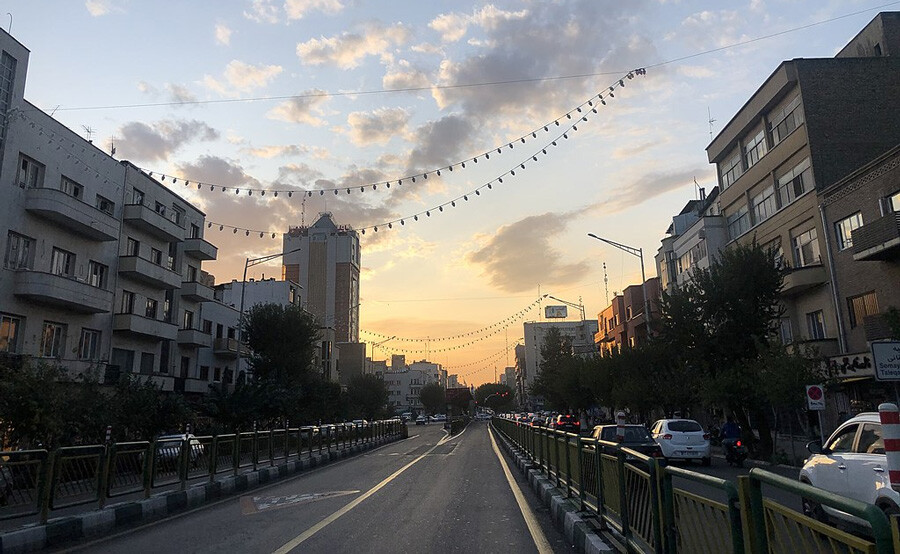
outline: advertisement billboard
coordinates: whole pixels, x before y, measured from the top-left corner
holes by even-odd
[[[545,318],[549,319],[558,318],[567,318],[567,307],[563,305],[552,305],[550,306],[545,306]]]

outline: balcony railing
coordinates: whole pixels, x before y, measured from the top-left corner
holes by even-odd
[[[113,295],[111,291],[96,287],[68,276],[28,270],[17,270],[14,277],[14,294],[19,297],[27,299],[34,302],[58,307],[81,313],[106,313],[112,311]]]
[[[196,281],[195,281],[181,283],[181,288],[180,292],[182,298],[190,301],[201,302],[213,300],[213,289]]]
[[[128,204],[124,206],[124,213],[123,218],[125,222],[133,226],[141,229],[163,240],[170,242],[181,242],[184,238],[184,228],[169,219],[146,206],[139,204]]]
[[[128,333],[157,339],[176,340],[178,335],[178,330],[176,325],[165,321],[154,319],[133,314],[126,314],[115,314],[113,318],[113,328],[114,332]]]
[[[159,289],[178,289],[182,285],[181,276],[177,273],[143,258],[136,256],[120,256],[119,273],[133,280],[141,282]]]
[[[25,210],[55,223],[77,234],[96,241],[112,241],[117,240],[119,233],[119,224],[115,217],[97,208],[79,200],[58,189],[37,187],[27,189],[25,199]]]
[[[900,212],[893,212],[860,227],[852,232],[853,248],[853,259],[859,261],[878,261],[891,260],[900,258]]]
[[[803,293],[812,288],[825,284],[827,281],[827,272],[824,266],[820,264],[789,268],[784,275],[783,286],[780,292],[781,296],[795,296]]]
[[[179,329],[177,333],[177,342],[182,345],[208,348],[212,346],[213,341],[212,336],[197,329]]]
[[[232,338],[225,338],[221,337],[219,338],[215,338],[213,342],[213,353],[216,355],[225,357],[236,358],[239,352],[239,340]],[[242,351],[246,353],[246,345]]]
[[[217,247],[202,238],[189,238],[184,240],[184,251],[185,255],[204,261],[209,261],[217,259]]]

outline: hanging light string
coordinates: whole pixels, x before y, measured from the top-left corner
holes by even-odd
[[[447,371],[465,369],[470,367],[481,366],[461,374],[457,374],[458,378],[468,377],[492,368],[484,366],[486,364],[490,364],[504,358],[507,353],[520,344],[518,342],[510,345],[505,348],[487,357],[480,360],[455,366],[446,366],[444,367]]]
[[[393,183],[400,187],[405,183],[416,183],[418,179],[426,180],[431,176],[441,176],[443,171],[454,171],[454,168],[465,169],[468,162],[477,164],[480,158],[488,160],[492,153],[502,154],[504,148],[513,148],[516,143],[526,144],[526,141],[537,139],[539,132],[549,133],[553,127],[559,127],[561,120],[587,121],[586,112],[597,113],[596,104],[606,105],[606,99],[613,97],[616,88],[625,86],[625,81],[647,74],[645,68],[639,68],[630,71],[615,81],[601,93],[590,98],[553,121],[545,124],[506,143],[492,148],[467,159],[444,166],[419,173],[411,174],[395,179],[359,185],[317,189],[312,190],[300,188],[280,189],[226,186],[172,175],[147,168],[140,168],[150,176],[164,183],[168,180],[173,184],[181,182],[187,187],[194,185],[201,191],[205,190],[226,192],[233,189],[236,194],[246,192],[249,197],[255,193],[261,196],[270,195],[274,197],[281,195],[291,198],[294,193],[311,197],[317,192],[321,196],[330,193],[337,195],[343,191],[350,195],[356,188],[361,192],[368,190],[376,191],[380,185],[385,189],[390,189]],[[577,130],[574,123],[568,129]],[[546,145],[541,152],[546,155]],[[536,161],[536,154],[530,157]]]
[[[415,342],[428,343],[441,342],[466,338],[479,335],[493,330],[523,317],[541,302],[541,300],[547,295],[543,295],[531,303],[521,310],[491,325],[486,326],[474,331],[450,336],[440,337],[409,338],[399,337],[395,335],[388,335],[361,329],[359,331],[377,339],[388,339],[397,340],[403,342]]]

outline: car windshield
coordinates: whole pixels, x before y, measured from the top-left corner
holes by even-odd
[[[668,430],[675,432],[698,432],[702,431],[702,427],[697,422],[689,420],[680,420],[676,421],[670,421],[668,424]]]
[[[647,430],[641,426],[625,427],[624,442],[632,443],[641,442],[646,442],[653,441]],[[610,441],[616,441],[616,427],[614,426],[603,428],[601,436],[601,440]]]

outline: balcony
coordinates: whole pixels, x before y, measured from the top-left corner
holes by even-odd
[[[113,302],[113,292],[96,287],[84,282],[65,276],[48,273],[26,270],[19,270],[14,273],[14,294],[36,303],[54,306],[81,313],[92,314],[110,312]]]
[[[818,358],[823,357],[828,358],[836,356],[840,353],[840,350],[837,338],[826,338],[822,339],[805,339],[798,340],[786,345],[786,350],[790,353],[804,355],[809,354],[811,358]]]
[[[185,378],[183,392],[192,393],[199,393],[204,394],[209,392],[209,386],[212,384],[211,381],[194,378]]]
[[[824,284],[828,281],[826,269],[822,264],[799,267],[789,268],[784,276],[783,284],[780,294],[787,297],[800,295],[808,290]]]
[[[230,358],[237,358],[238,354],[238,347],[239,343],[237,339],[229,338],[215,338],[213,342],[213,355]]]
[[[217,247],[202,238],[189,238],[184,240],[184,254],[193,258],[204,261],[209,261],[217,259]]]
[[[181,275],[162,266],[157,265],[150,261],[136,256],[120,256],[119,273],[126,277],[160,289],[178,289],[181,285]]]
[[[863,316],[863,325],[866,341],[869,342],[893,338],[890,326],[884,313]]]
[[[119,223],[113,216],[71,196],[61,190],[55,188],[27,188],[25,198],[25,210],[38,216],[55,223],[77,234],[90,239],[103,242],[117,240],[119,235]]]
[[[853,259],[857,261],[883,261],[900,259],[900,212],[893,212],[860,227],[852,232],[853,246]]]
[[[180,293],[182,298],[191,301],[199,302],[212,301],[213,299],[213,289],[205,285],[195,281],[181,283]]]
[[[177,333],[177,342],[179,345],[195,347],[202,347],[207,348],[211,347],[213,342],[212,337],[209,333],[205,333],[197,329],[179,329]]]
[[[181,242],[184,238],[184,229],[179,225],[153,210],[148,207],[138,204],[126,204],[124,208],[123,220],[134,227],[144,230],[162,240],[169,242]]]
[[[116,332],[140,336],[146,338],[170,340],[176,340],[178,336],[178,329],[176,325],[165,321],[145,317],[135,314],[115,314],[113,318],[113,331]]]

